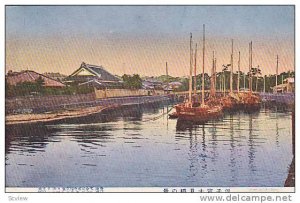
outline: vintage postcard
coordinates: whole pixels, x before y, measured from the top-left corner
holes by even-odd
[[[226,5],[34,5],[5,5],[5,189],[6,193],[17,192],[86,192],[133,192],[188,193],[285,192],[295,192],[295,5]]]

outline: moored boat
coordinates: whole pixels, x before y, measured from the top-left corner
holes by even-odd
[[[212,119],[215,119],[221,116],[222,116],[222,107],[219,105],[205,105],[204,96],[205,98],[204,91],[204,67],[205,45],[205,25],[203,25],[203,58],[202,79],[202,95],[201,99],[202,99],[201,103],[197,101],[198,100],[192,98],[192,54],[190,54],[190,71],[189,92],[189,97],[188,101],[185,102],[180,104],[175,105],[176,113],[178,117],[178,119],[183,121],[204,122],[208,121]],[[195,98],[197,98],[196,92],[195,90],[194,97]],[[191,37],[190,44],[190,49],[191,47],[192,35]],[[195,66],[196,64],[196,54],[195,56]],[[195,68],[196,70],[196,65]]]
[[[242,106],[245,111],[256,111],[260,109],[261,105],[261,100],[260,96],[255,94],[251,92],[246,92],[242,97]]]
[[[216,119],[223,115],[221,106],[212,106],[204,105],[206,106],[192,107],[181,107],[179,112],[178,114],[178,118],[182,120],[200,122],[206,122],[212,119]]]

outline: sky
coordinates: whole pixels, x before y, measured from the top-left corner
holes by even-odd
[[[221,71],[222,65],[230,63],[231,45],[231,39],[234,39],[234,71],[237,71],[238,54],[240,50],[242,71],[248,71],[248,50],[249,42],[253,40],[253,66],[260,66],[263,74],[274,74],[276,66],[276,55],[279,55],[279,72],[294,70],[294,6],[289,6],[6,6],[6,71],[10,70],[17,71],[29,69],[42,73],[47,72],[58,72],[68,75],[80,67],[81,62],[96,65],[101,65],[110,72],[117,75],[130,74],[139,74],[143,76],[156,76],[165,74],[165,63],[168,62],[169,74],[173,76],[184,76],[189,74],[189,41],[190,33],[193,33],[193,48],[198,43],[197,60],[197,72],[201,73],[203,60],[202,43],[203,24],[205,24],[206,31],[205,67],[205,72],[210,73],[212,65],[212,54],[213,50],[217,59],[217,71]]]

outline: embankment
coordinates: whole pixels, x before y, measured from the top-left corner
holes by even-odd
[[[92,116],[100,113],[104,110],[113,110],[122,107],[140,105],[144,105],[156,103],[160,103],[168,101],[168,97],[164,96],[151,96],[129,97],[124,97],[101,99],[94,99],[90,94],[85,98],[81,95],[76,97],[74,96],[69,97],[67,96],[60,96],[48,97],[48,99],[39,97],[33,98],[26,100],[26,98],[17,98],[10,100],[6,100],[6,125],[23,124],[29,123],[44,122],[50,122]]]
[[[41,113],[62,110],[87,107],[102,106],[118,105],[127,104],[135,104],[153,102],[166,100],[168,98],[164,95],[154,96],[138,96],[122,97],[118,97],[102,99],[97,99],[94,93],[89,94],[75,95],[64,95],[46,96],[24,97],[11,98],[5,100],[5,110],[6,114],[13,114],[36,113]]]

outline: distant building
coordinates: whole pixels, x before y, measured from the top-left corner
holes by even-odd
[[[169,86],[172,90],[175,90],[179,88],[183,85],[181,82],[179,82],[173,81],[175,82],[171,82],[170,81]]]
[[[280,93],[289,92],[294,92],[295,90],[295,83],[294,78],[287,78],[282,82],[284,83],[273,87],[273,92],[282,92]]]
[[[117,88],[122,87],[122,81],[117,77],[110,73],[101,66],[92,65],[82,62],[81,66],[70,75],[69,76],[65,78],[65,82],[69,84],[74,83],[80,86],[84,85],[91,86],[92,86],[99,89],[112,88]]]
[[[48,77],[56,80],[62,82],[60,81],[64,81],[62,80],[67,76],[65,75],[64,75],[58,72],[52,73],[54,72],[47,72],[42,74]]]
[[[158,90],[162,90],[163,88],[163,83],[155,79],[151,78],[148,78],[142,81],[142,87],[143,89],[154,90],[152,89]]]
[[[31,70],[26,70],[19,72],[15,72],[9,71],[6,77],[7,83],[14,86],[21,83],[26,82],[30,82],[34,83],[39,77],[43,79],[44,81],[44,86],[47,87],[52,87],[59,88],[64,87],[66,86],[62,83],[56,80],[44,75]]]

